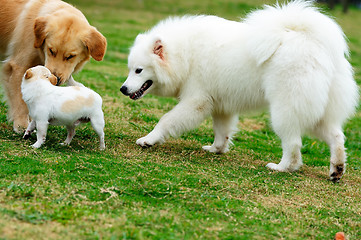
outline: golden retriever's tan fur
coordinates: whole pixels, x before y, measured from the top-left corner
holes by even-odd
[[[28,123],[28,110],[22,98],[20,88],[22,77],[28,68],[38,65],[45,65],[58,79],[58,85],[62,84],[68,80],[73,72],[80,70],[91,57],[100,62],[104,56],[106,48],[106,40],[104,36],[88,23],[83,14],[76,8],[60,0],[0,0],[0,56],[6,56],[7,58],[3,67],[3,82],[9,106],[9,119],[14,121],[14,130],[18,132],[27,127]]]

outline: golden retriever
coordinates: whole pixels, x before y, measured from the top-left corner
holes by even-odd
[[[9,108],[8,116],[10,121],[14,122],[14,131],[21,132],[26,128],[29,122],[28,111],[27,107],[22,98],[20,87],[23,75],[27,69],[37,65],[45,65],[57,78],[57,85],[60,85],[68,81],[68,85],[77,85],[71,76],[72,73],[80,70],[87,61],[92,57],[99,62],[103,59],[106,49],[107,42],[105,37],[94,27],[89,24],[82,12],[69,4],[59,0],[0,0],[0,55],[7,57],[3,67],[3,84],[6,95]]]

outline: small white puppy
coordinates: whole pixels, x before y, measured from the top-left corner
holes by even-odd
[[[102,109],[102,98],[95,92],[89,88],[76,86],[62,87],[55,86],[56,82],[56,78],[45,66],[37,66],[27,70],[23,78],[21,86],[21,90],[23,98],[28,107],[30,116],[32,120],[29,125],[23,137],[25,140],[29,137],[36,127],[37,131],[37,141],[31,147],[38,148],[45,142],[48,125],[66,125],[68,132],[64,145],[69,145],[75,134],[75,126],[83,122],[90,122],[95,131],[99,135],[100,141],[100,150],[105,149],[104,136],[104,117]]]

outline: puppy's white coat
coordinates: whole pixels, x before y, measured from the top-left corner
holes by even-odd
[[[33,130],[37,128],[37,141],[32,146],[38,149],[45,141],[48,125],[66,125],[68,132],[67,138],[63,144],[69,145],[75,133],[75,126],[81,123],[90,121],[92,126],[99,137],[101,150],[105,149],[104,136],[104,117],[102,109],[102,98],[95,92],[89,88],[76,86],[62,87],[54,86],[57,80],[46,67],[40,66],[28,69],[25,74],[22,81],[21,90],[23,98],[28,107],[30,116],[32,120],[27,129],[24,135],[25,139],[29,137]]]
[[[178,105],[168,113],[163,116],[153,130],[146,136],[137,140],[137,144],[144,147],[164,142],[169,136],[176,136],[199,125],[207,116],[213,115],[215,139],[213,145],[203,147],[206,151],[222,153],[228,151],[229,144],[236,127],[238,113],[269,107],[273,129],[282,140],[283,155],[280,164],[270,163],[266,167],[280,171],[294,171],[300,169],[302,162],[300,149],[302,144],[301,136],[308,131],[329,144],[331,153],[330,178],[336,180],[340,179],[345,170],[345,162],[346,158],[342,126],[346,119],[352,115],[358,102],[358,89],[353,77],[353,72],[350,64],[346,58],[349,52],[342,30],[332,19],[322,14],[307,1],[295,1],[283,6],[267,7],[252,13],[242,22],[229,21],[215,16],[187,16],[179,18],[170,18],[160,23],[148,32],[138,35],[128,57],[129,76],[121,88],[123,93],[133,99],[138,99],[148,92],[164,96],[173,96],[179,99]]]

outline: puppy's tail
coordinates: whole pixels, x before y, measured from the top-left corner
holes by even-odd
[[[346,42],[344,33],[338,24],[331,18],[323,14],[314,6],[313,1],[308,1],[296,0],[285,5],[265,6],[265,8],[254,12],[247,16],[245,23],[249,26],[250,32],[248,47],[251,51],[249,55],[253,55],[258,65],[260,65],[269,59],[283,45],[289,44],[293,45],[297,42],[299,48],[305,47],[311,44],[316,47],[329,57],[337,67],[337,60],[342,59],[349,56],[349,50]]]

